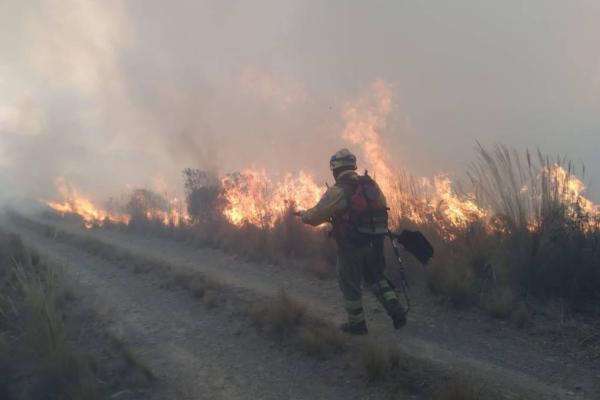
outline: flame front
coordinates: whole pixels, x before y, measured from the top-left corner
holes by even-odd
[[[147,191],[140,190],[134,191],[128,206],[128,212],[120,212],[108,211],[98,206],[86,196],[82,194],[63,178],[60,177],[55,180],[55,184],[58,191],[62,198],[62,203],[48,200],[41,200],[48,206],[62,216],[69,214],[77,215],[83,220],[85,228],[90,228],[95,225],[101,226],[107,221],[114,223],[120,223],[129,224],[133,217],[141,215],[147,220],[160,222],[166,225],[171,225],[178,226],[188,222],[189,218],[184,210],[186,206],[176,197],[166,199],[166,204],[159,206],[149,201],[147,196],[141,194]]]
[[[258,170],[248,169],[240,173],[227,175],[221,179],[222,195],[225,205],[222,212],[229,222],[237,226],[245,224],[250,224],[262,227],[273,227],[278,219],[282,217],[290,208],[305,208],[312,207],[320,198],[325,190],[318,186],[310,175],[301,171],[296,175],[287,172],[281,181],[273,182],[268,176],[265,170]]]
[[[594,231],[600,229],[600,206],[594,203],[583,195],[586,189],[585,184],[578,178],[560,165],[556,164],[549,168],[547,166],[542,173],[548,177],[547,179],[554,189],[557,197],[558,202],[566,207],[567,216],[573,220],[582,222],[582,228],[586,231]]]
[[[179,226],[189,222],[189,218],[185,209],[185,205],[178,197],[169,197],[167,194],[161,195],[156,194],[147,190],[137,189],[133,193],[126,208],[130,215],[134,217],[141,217],[150,221],[158,221],[165,225]]]
[[[50,201],[44,201],[49,207],[61,215],[72,214],[78,215],[83,219],[85,227],[89,228],[94,224],[101,224],[105,221],[129,223],[129,217],[125,215],[112,214],[98,207],[88,198],[80,193],[63,178],[61,176],[55,180],[56,187],[63,199],[62,203]]]
[[[346,104],[343,114],[346,124],[342,137],[354,145],[362,146],[364,163],[374,176],[380,187],[385,195],[392,213],[392,224],[398,224],[407,203],[404,197],[406,192],[402,187],[398,172],[393,169],[389,160],[389,155],[382,143],[380,133],[385,127],[387,116],[391,109],[391,91],[384,81],[378,80],[372,85],[372,95]]]
[[[508,232],[493,207],[479,204],[474,194],[457,191],[447,174],[439,174],[432,179],[425,178],[415,179],[400,165],[393,163],[382,137],[392,105],[392,91],[384,81],[377,80],[366,95],[345,104],[342,113],[345,123],[342,138],[360,149],[359,162],[370,172],[386,196],[390,210],[390,226],[396,230],[406,222],[418,225],[431,224],[445,240],[452,240],[476,222],[481,222],[490,232]],[[283,174],[277,181],[263,169],[247,169],[241,172],[225,175],[219,179],[217,210],[231,224],[237,226],[248,224],[264,228],[272,228],[283,215],[291,209],[306,209],[316,205],[326,189],[317,184],[311,175],[305,172]],[[60,177],[55,183],[63,199],[63,203],[47,201],[47,205],[62,215],[69,213],[79,214],[88,227],[106,220],[127,223],[138,214],[147,219],[177,226],[191,223],[183,202],[176,198],[155,195],[145,190],[134,191],[126,213],[112,213],[97,207],[93,202],[73,188]],[[542,227],[540,193],[552,193],[551,200],[564,206],[568,217],[583,224],[583,230],[600,230],[600,207],[584,196],[585,184],[560,165],[547,165],[535,171],[540,172],[533,181],[522,185],[519,195],[535,204],[525,221],[527,230],[536,231]],[[159,186],[167,187],[162,179]]]
[[[440,234],[447,239],[453,239],[454,231],[466,229],[471,222],[485,217],[486,212],[475,203],[473,194],[458,196],[452,188],[452,182],[444,175],[439,175],[432,181],[426,178],[415,181],[401,168],[393,166],[389,152],[385,148],[381,135],[386,126],[386,119],[391,109],[392,101],[392,91],[384,81],[378,80],[372,85],[370,93],[356,101],[347,103],[343,113],[346,124],[342,137],[351,143],[361,147],[364,164],[373,176],[386,196],[390,210],[390,223],[393,229],[400,227],[403,218],[415,224],[435,223]]]

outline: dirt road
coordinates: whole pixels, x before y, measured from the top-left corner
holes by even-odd
[[[367,384],[356,368],[338,360],[318,361],[274,345],[236,318],[236,309],[216,312],[190,300],[189,295],[176,291],[157,290],[161,283],[150,276],[135,274],[92,256],[66,242],[56,241],[21,225],[7,222],[8,226],[45,253],[60,259],[68,265],[68,273],[79,278],[80,283],[95,297],[99,307],[109,307],[114,324],[164,384],[157,398],[300,399],[409,398],[406,393],[395,397]],[[507,398],[571,399],[575,398],[590,399],[600,398],[600,370],[578,363],[577,354],[565,354],[543,340],[534,339],[497,321],[483,319],[474,313],[454,313],[434,304],[424,295],[418,295],[406,330],[393,331],[387,318],[371,300],[367,304],[371,340],[396,346],[403,352],[451,371],[458,371]],[[229,287],[240,297],[273,297],[283,288],[292,297],[306,304],[311,312],[324,319],[341,322],[344,317],[337,287],[334,281],[320,281],[300,271],[246,262],[217,250],[196,248],[175,242],[105,230],[88,230],[62,222],[40,221],[79,236],[95,238],[115,248],[163,260],[175,270],[198,272]]]

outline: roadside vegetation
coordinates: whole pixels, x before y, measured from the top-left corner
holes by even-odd
[[[561,302],[570,314],[599,315],[600,309],[600,213],[582,194],[573,164],[563,158],[550,158],[541,154],[519,153],[500,146],[491,150],[478,146],[477,159],[468,170],[468,183],[456,187],[469,187],[478,205],[487,210],[484,217],[470,220],[467,226],[451,231],[436,224],[435,210],[431,217],[418,225],[408,220],[401,220],[399,226],[403,229],[418,229],[425,233],[436,249],[436,256],[426,268],[427,283],[431,292],[455,306],[479,307],[493,317],[511,320],[518,327],[530,326],[532,316],[548,303]],[[244,224],[240,226],[231,224],[220,211],[223,206],[222,188],[217,178],[206,172],[188,168],[184,173],[188,224],[167,223],[152,217],[152,207],[165,207],[166,200],[148,190],[136,190],[125,208],[131,219],[128,224],[105,221],[103,227],[156,235],[202,247],[218,248],[245,257],[249,260],[308,270],[324,280],[335,276],[335,246],[325,230],[303,226],[291,213],[284,213],[271,225]],[[387,249],[391,274],[395,264],[391,251]],[[418,186],[407,184],[413,196],[418,197]],[[409,176],[402,181],[413,182]],[[438,204],[437,208],[442,209],[446,204]],[[415,260],[406,257],[409,264]]]
[[[130,201],[127,206],[131,217],[129,224],[104,224],[112,227],[140,233],[151,233],[180,241],[186,241],[202,247],[218,248],[231,253],[241,255],[250,261],[259,262],[266,262],[286,267],[303,268],[312,272],[321,279],[334,277],[336,256],[334,243],[328,239],[326,229],[317,229],[303,225],[290,213],[294,208],[294,204],[289,204],[289,210],[276,220],[274,226],[260,226],[249,224],[238,226],[231,224],[220,211],[222,199],[219,198],[220,188],[216,179],[208,179],[203,171],[187,169],[185,173],[185,181],[187,208],[187,213],[191,219],[191,224],[178,226],[146,217],[152,213],[148,210],[149,201]],[[138,197],[141,191],[135,191]],[[157,195],[147,195],[153,198]]]
[[[0,295],[0,397],[4,399],[42,399],[46,398],[67,399],[91,399],[100,398],[100,389],[93,372],[93,363],[85,354],[81,353],[69,342],[63,317],[63,304],[68,296],[58,274],[41,261],[37,253],[27,250],[18,236],[0,232],[0,283],[2,288]]]
[[[487,210],[485,217],[473,220],[464,228],[442,232],[433,220],[419,224],[406,220],[400,223],[401,228],[422,230],[434,245],[437,255],[426,268],[428,288],[455,306],[478,306],[493,317],[511,320],[518,327],[528,326],[534,313],[547,303],[562,302],[571,314],[600,315],[600,211],[582,195],[582,188],[573,164],[564,158],[551,158],[540,153],[522,153],[500,146],[490,149],[478,146],[477,159],[468,169],[469,184],[457,185],[471,188],[477,204]],[[196,223],[186,228],[197,244],[220,248],[247,256],[250,260],[271,262],[282,265],[299,264],[325,278],[334,275],[335,249],[324,231],[305,227],[289,213],[281,217],[273,227],[258,227],[250,224],[240,227],[229,224],[219,212],[219,189],[215,179],[194,179],[203,173],[189,169],[186,173],[188,212]],[[387,248],[390,270],[395,264],[391,251]],[[411,185],[412,192],[419,189]]]
[[[47,262],[35,251],[26,247],[18,236],[0,230],[0,398],[8,400],[79,399],[101,399],[117,394],[123,399],[132,398],[135,389],[145,390],[152,377],[150,372],[138,361],[125,344],[101,329],[102,325],[91,310],[85,309],[78,303],[77,294],[64,279],[58,267]]]
[[[344,335],[332,323],[321,320],[308,314],[305,306],[289,297],[283,290],[275,300],[257,302],[248,309],[248,314],[255,327],[277,341],[286,343],[295,346],[307,355],[318,358],[326,358],[345,350],[348,344]]]
[[[598,216],[573,187],[580,182],[575,181],[573,165],[564,159],[552,160],[540,154],[536,155],[537,160],[527,152],[523,160],[517,153],[499,146],[493,152],[479,147],[479,159],[471,168],[470,177],[481,204],[485,204],[494,212],[486,226],[479,221],[472,224],[452,241],[438,245],[438,255],[428,270],[429,286],[433,292],[445,296],[455,305],[478,305],[495,318],[510,318],[519,326],[527,326],[533,306],[559,300],[565,304],[570,311],[592,315],[600,313],[600,234]],[[566,174],[554,173],[559,165]]]

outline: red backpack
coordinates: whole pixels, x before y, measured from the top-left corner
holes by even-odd
[[[358,177],[358,184],[354,193],[351,197],[349,206],[348,215],[350,222],[359,233],[374,235],[382,235],[388,233],[388,208],[383,194],[376,182],[365,172],[365,175]]]

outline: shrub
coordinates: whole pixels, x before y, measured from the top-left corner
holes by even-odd
[[[153,210],[157,210],[168,211],[169,205],[167,201],[163,196],[146,189],[135,189],[132,194],[126,206],[126,210],[131,218],[131,223],[141,222],[148,220]]]
[[[217,216],[218,212],[219,194],[221,189],[216,178],[209,173],[198,169],[187,168],[183,171],[187,205],[187,211],[193,223],[205,223],[213,221]]]

